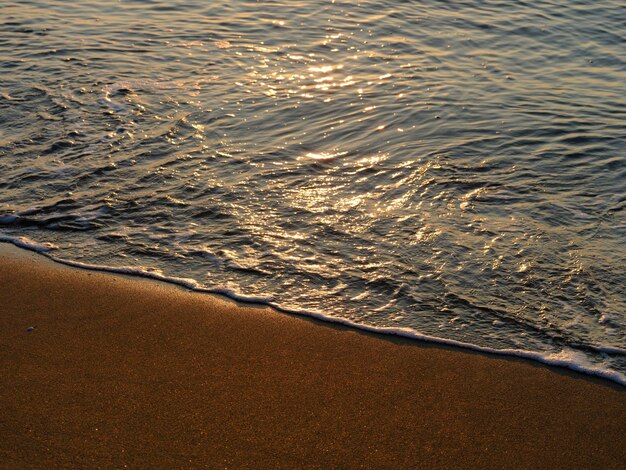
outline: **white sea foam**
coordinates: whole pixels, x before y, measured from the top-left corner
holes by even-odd
[[[303,316],[360,330],[378,334],[389,335],[466,349],[496,355],[518,357],[540,362],[547,365],[563,367],[582,373],[607,379],[622,385],[626,386],[626,375],[619,372],[605,369],[591,363],[582,352],[569,348],[565,348],[559,352],[536,352],[519,349],[497,349],[449,339],[426,335],[410,328],[392,327],[379,327],[358,323],[347,319],[312,311],[298,310],[285,308],[265,297],[243,295],[225,288],[210,289],[201,287],[198,282],[192,279],[166,276],[159,272],[141,267],[116,267],[91,264],[62,259],[51,255],[49,251],[57,247],[50,243],[37,243],[25,237],[13,237],[0,235],[0,242],[8,242],[20,247],[40,253],[59,263],[84,269],[139,276],[182,286],[194,291],[222,295],[239,302],[266,305],[284,313]],[[622,348],[602,345],[585,345],[585,347],[609,354],[626,355],[626,349]]]
[[[19,247],[27,249],[33,251],[41,253],[46,253],[57,248],[57,246],[51,243],[47,242],[42,243],[36,242],[26,237],[13,237],[0,234],[0,242],[6,242],[11,243]]]

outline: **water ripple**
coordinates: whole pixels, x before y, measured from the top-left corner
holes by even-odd
[[[620,2],[532,2],[296,1],[240,2],[89,1],[68,7],[67,2],[37,0],[4,5],[0,34],[0,233],[44,243],[60,258],[105,266],[146,267],[167,275],[272,300],[286,308],[324,312],[359,324],[411,329],[422,334],[490,348],[524,350],[551,356],[573,348],[594,367],[625,373],[626,315],[626,252],[624,131],[626,59],[623,49],[626,14]]]

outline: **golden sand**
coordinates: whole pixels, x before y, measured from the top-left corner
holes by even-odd
[[[221,298],[147,280],[69,268],[0,243],[0,465],[4,468],[80,467],[85,468],[224,468],[257,467],[522,468],[626,468],[626,395],[619,385],[544,365],[368,333],[275,312],[268,308],[243,306]]]

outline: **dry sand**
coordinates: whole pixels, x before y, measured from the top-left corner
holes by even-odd
[[[224,299],[151,281],[64,267],[39,256],[0,243],[0,465],[4,468],[82,467],[178,468],[301,467],[501,468],[626,468],[626,397],[623,386],[535,363],[376,335],[275,312],[267,308],[242,306]]]

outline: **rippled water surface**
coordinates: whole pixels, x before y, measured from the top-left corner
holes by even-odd
[[[190,278],[207,287],[223,287],[241,294],[266,298],[286,308],[319,312],[367,325],[409,328],[422,334],[497,349],[518,349],[569,358],[589,367],[626,374],[626,97],[626,10],[622,1],[312,1],[101,0],[80,2],[36,1],[2,3],[0,23],[0,234],[54,244],[51,256],[92,264],[158,270],[166,276]]]

